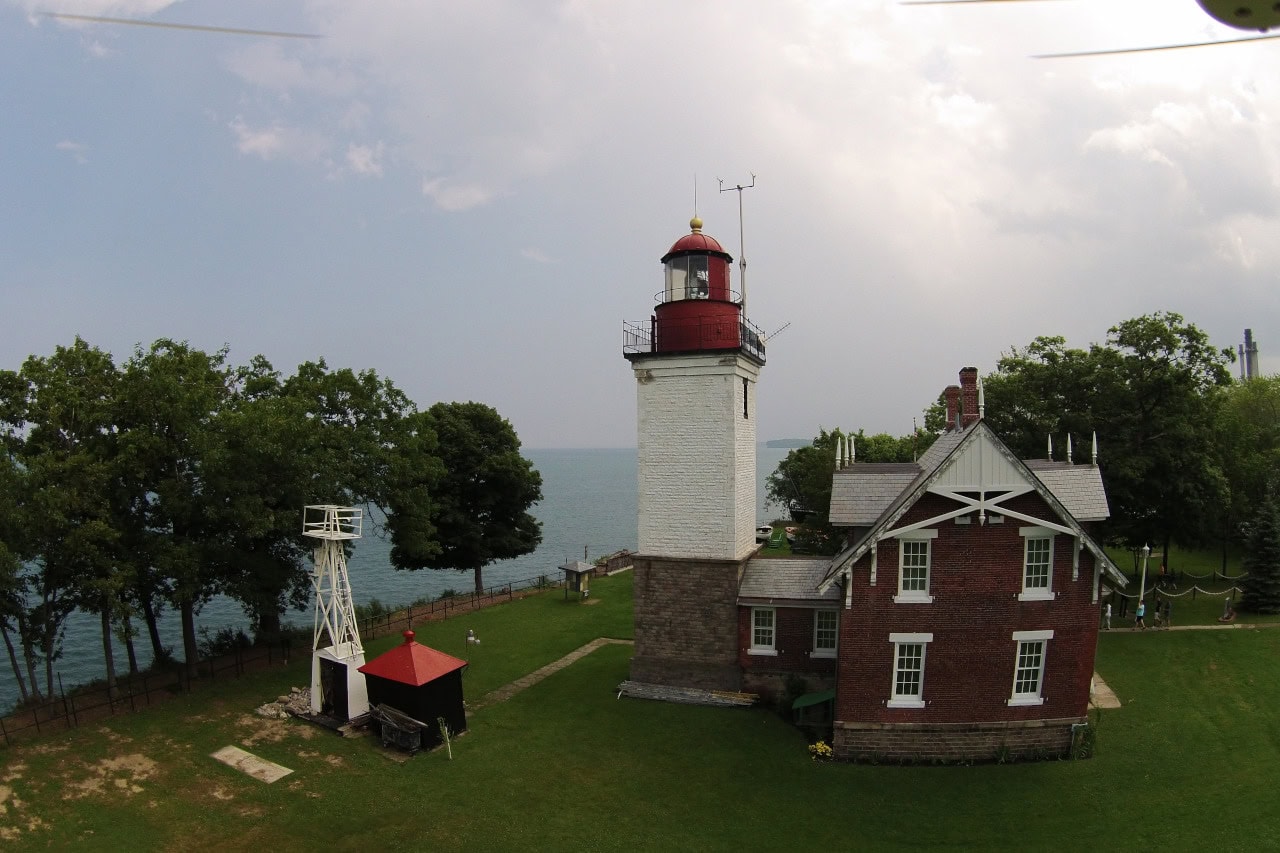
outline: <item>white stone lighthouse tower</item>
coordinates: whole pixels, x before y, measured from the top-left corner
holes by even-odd
[[[627,324],[624,355],[631,363],[637,385],[639,554],[636,559],[636,649],[632,664],[632,680],[713,689],[738,689],[736,592],[743,564],[756,548],[756,384],[766,356],[761,333],[743,317],[741,296],[730,288],[731,258],[714,238],[703,233],[701,220],[693,218],[690,233],[679,239],[663,257],[665,281],[649,324]]]

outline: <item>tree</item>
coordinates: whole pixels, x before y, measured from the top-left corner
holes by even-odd
[[[1249,529],[1246,550],[1242,566],[1247,575],[1241,582],[1242,591],[1240,609],[1266,614],[1280,613],[1280,506],[1272,489],[1259,505]]]
[[[204,462],[212,441],[211,422],[230,394],[231,373],[226,364],[226,347],[211,355],[183,343],[161,338],[145,350],[139,347],[123,368],[116,411],[124,492],[130,520],[130,536],[141,550],[138,592],[157,658],[164,656],[155,627],[154,596],[163,595],[180,613],[185,664],[190,672],[199,658],[194,615],[224,585],[209,549],[218,532],[207,511],[210,505],[204,482]]]
[[[22,473],[8,452],[4,451],[0,456],[0,633],[23,703],[28,700],[27,681],[22,672],[13,641],[14,634],[20,635],[20,626],[25,609],[25,581],[22,571],[22,562],[18,556],[18,541],[24,526],[21,519],[22,508],[18,496]]]
[[[213,526],[221,531],[210,556],[220,567],[225,592],[243,604],[259,637],[276,637],[284,608],[304,603],[310,591],[310,575],[304,561],[316,543],[300,534],[299,515],[305,505],[331,503],[379,506],[386,511],[394,550],[412,536],[417,550],[431,548],[430,502],[404,483],[429,484],[438,465],[429,436],[416,436],[408,425],[413,404],[388,380],[380,379],[374,371],[330,370],[323,361],[305,363],[284,382],[265,359],[258,356],[248,367],[238,370],[233,393],[211,424],[211,445],[205,461],[205,480]]]
[[[1226,496],[1226,483],[1214,435],[1214,416],[1221,389],[1230,383],[1230,350],[1214,349],[1203,332],[1174,312],[1160,312],[1120,323],[1109,330],[1106,345],[1092,344],[1088,350],[1068,349],[1062,337],[1044,337],[1001,358],[996,373],[985,380],[986,420],[1016,453],[1024,457],[1042,455],[1049,436],[1076,435],[1076,461],[1087,461],[1085,437],[1096,430],[1100,444],[1099,458],[1112,512],[1104,532],[1108,540],[1136,547],[1147,542],[1168,545],[1175,535],[1181,544],[1199,545],[1216,533],[1218,508]]]
[[[1215,434],[1228,487],[1228,497],[1221,505],[1220,527],[1223,547],[1223,569],[1224,573],[1229,549],[1242,520],[1249,518],[1266,495],[1268,487],[1280,469],[1280,376],[1269,376],[1232,384],[1224,389],[1216,415]]]
[[[66,620],[77,607],[101,614],[103,629],[103,645],[109,687],[115,678],[110,626],[118,608],[115,565],[118,554],[111,498],[117,438],[110,409],[120,376],[110,356],[77,337],[72,347],[58,347],[51,357],[28,357],[19,372],[0,378],[5,447],[22,472],[18,496],[25,527],[22,582],[12,588],[23,596],[21,612],[16,614],[29,663],[35,646],[45,666],[45,695],[53,694],[53,664],[60,655]]]
[[[416,531],[397,523],[408,534],[393,551],[393,563],[399,570],[420,568],[472,570],[476,593],[484,591],[482,568],[494,561],[513,558],[533,551],[541,541],[541,525],[527,510],[542,497],[540,475],[520,453],[520,443],[514,428],[491,407],[475,402],[434,404],[417,423],[413,434],[424,442],[428,432],[434,434],[443,471],[431,500],[431,518],[439,545],[438,553],[425,546],[425,531],[419,519]],[[396,500],[422,494],[425,483],[406,489],[402,478]]]
[[[821,430],[810,445],[791,450],[766,479],[766,492],[768,505],[802,508],[801,530],[797,538],[800,549],[820,553],[832,552],[839,544],[829,519],[832,485],[841,438],[847,438],[841,430]],[[912,462],[937,438],[935,433],[917,429],[914,433],[899,438],[884,433],[868,436],[861,430],[850,437],[856,462]],[[930,413],[935,407],[931,406],[926,415],[926,423]]]

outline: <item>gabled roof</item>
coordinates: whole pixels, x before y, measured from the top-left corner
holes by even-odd
[[[414,632],[407,629],[404,633],[405,642],[358,668],[359,672],[416,687],[428,683],[468,665],[467,662],[426,646],[414,642]]]
[[[919,474],[886,504],[882,492],[875,493],[875,500],[885,506],[864,534],[832,560],[817,587],[823,593],[876,543],[938,481],[954,489],[997,490],[1015,485],[1038,493],[1049,505],[1061,524],[1071,530],[1094,555],[1105,572],[1120,586],[1126,583],[1124,576],[1044,480],[1016,457],[982,419],[962,429],[943,433],[918,461]],[[1090,493],[1078,495],[1069,487],[1068,498],[1091,511],[1098,510],[1097,498]],[[1087,478],[1072,474],[1058,477],[1056,469],[1050,473],[1050,480],[1057,478],[1062,486],[1085,487]],[[879,489],[883,487],[888,477],[874,478],[866,481]],[[855,487],[860,480],[855,475],[847,475]],[[837,473],[857,468],[856,464]],[[837,484],[833,478],[833,496]],[[984,453],[988,447],[995,453]]]
[[[861,527],[873,524],[885,510],[920,474],[922,469],[918,463],[856,463],[836,471],[833,478],[829,520],[832,525]]]
[[[739,589],[738,604],[836,604],[839,600],[839,589],[830,589],[824,592],[817,592],[817,586],[830,565],[830,558],[753,558],[747,562]]]
[[[1065,462],[1035,459],[1025,460],[1025,464],[1050,490],[1077,521],[1101,521],[1109,517],[1109,507],[1100,471],[1096,465],[1075,465]]]

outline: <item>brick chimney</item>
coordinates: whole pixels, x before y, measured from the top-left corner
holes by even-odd
[[[961,394],[961,419],[962,427],[967,427],[979,420],[977,383],[978,377],[978,371],[976,367],[966,367],[961,369],[959,373]]]
[[[945,431],[949,432],[957,429],[957,417],[959,413],[959,402],[961,391],[960,387],[956,385],[951,385],[944,388],[944,393],[946,408],[946,422]]]

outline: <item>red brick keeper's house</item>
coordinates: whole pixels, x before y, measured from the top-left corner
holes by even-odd
[[[777,695],[788,678],[802,677],[810,689],[835,688],[833,748],[837,757],[851,760],[946,761],[1058,756],[1069,752],[1074,727],[1086,722],[1099,624],[1099,588],[1126,582],[1088,529],[1109,514],[1095,452],[1093,464],[1018,459],[981,419],[976,368],[961,370],[961,386],[947,388],[949,429],[915,463],[852,463],[834,472],[830,521],[847,533],[847,547],[833,558],[796,560],[750,559],[739,585],[739,657],[743,689]]]

